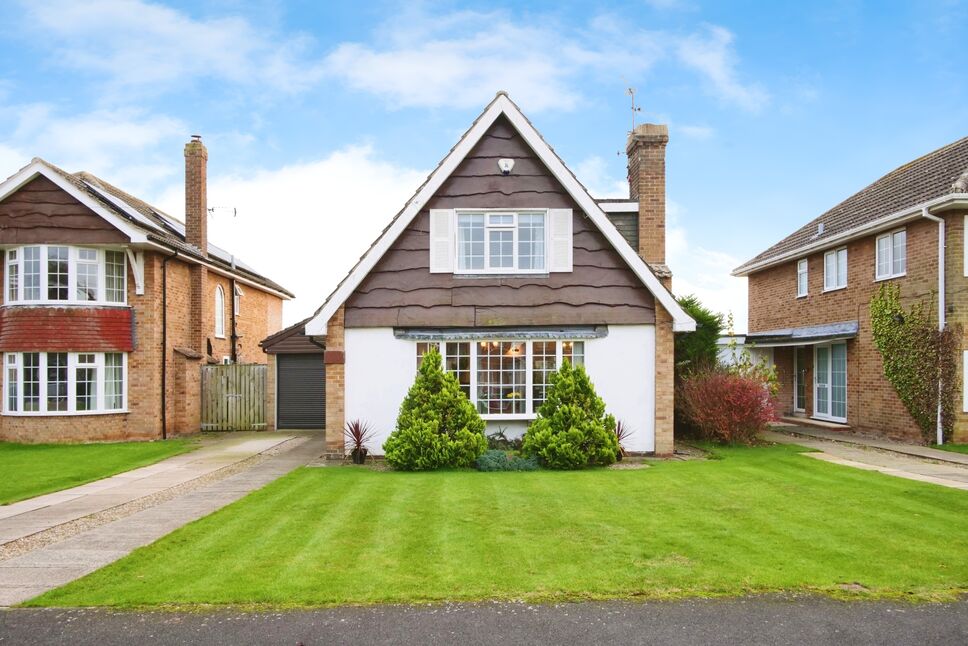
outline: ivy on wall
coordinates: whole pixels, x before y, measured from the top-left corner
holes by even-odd
[[[907,311],[901,303],[899,285],[883,284],[870,303],[870,309],[873,339],[882,357],[885,376],[897,391],[899,397],[918,425],[926,441],[933,442],[936,437],[938,400],[940,395],[943,431],[946,440],[950,437],[954,422],[956,394],[958,390],[957,361],[956,351],[958,334],[950,325],[940,332],[936,323],[931,317],[924,301],[915,302]]]

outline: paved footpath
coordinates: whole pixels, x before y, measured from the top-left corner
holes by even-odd
[[[324,451],[322,434],[253,433],[232,435],[193,452],[83,486],[0,507],[0,607],[13,605],[65,584],[106,565],[192,521],[209,514],[318,457]]]
[[[803,427],[779,426],[763,434],[764,439],[778,443],[795,444],[816,450],[816,453],[804,453],[805,456],[859,469],[875,471],[889,475],[968,491],[968,455],[932,449],[928,447],[909,445],[865,438],[856,435]]]
[[[274,612],[243,612],[228,610],[183,613],[165,612],[126,612],[105,610],[17,609],[0,612],[0,645],[69,644],[73,646],[96,646],[172,644],[204,644],[214,646],[233,646],[240,644],[306,645],[327,644],[493,644],[498,645],[529,644],[759,644],[782,645],[823,644],[861,646],[878,644],[951,645],[968,643],[968,603],[926,604],[871,602],[842,602],[816,597],[794,598],[758,597],[724,600],[695,600],[645,603],[609,602],[544,605],[513,603],[452,604],[429,606],[386,606]]]

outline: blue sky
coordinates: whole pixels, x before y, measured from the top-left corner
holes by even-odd
[[[669,123],[670,258],[677,293],[694,292],[717,309],[734,311],[739,332],[745,328],[745,283],[727,276],[730,269],[894,167],[968,134],[968,87],[963,74],[968,7],[965,2],[710,3],[669,0],[618,2],[468,3],[152,2],[97,1],[3,3],[0,49],[0,174],[9,175],[35,155],[72,170],[88,170],[181,216],[181,147],[192,133],[202,134],[210,150],[210,204],[238,209],[215,211],[211,225],[213,239],[298,293],[286,309],[288,323],[311,313],[498,89],[506,89],[594,195],[618,195],[625,183],[624,143],[631,116],[625,87],[636,87],[642,121]]]

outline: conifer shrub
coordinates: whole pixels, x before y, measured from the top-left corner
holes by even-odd
[[[507,471],[533,471],[539,468],[537,459],[533,457],[522,457],[506,451],[493,449],[487,451],[476,460],[476,467],[478,471],[486,472]]]
[[[392,467],[402,470],[428,470],[451,467],[470,467],[487,448],[484,422],[462,390],[456,377],[443,371],[439,351],[432,349],[424,355],[416,378],[401,406],[396,427],[383,445],[386,460]]]
[[[615,462],[620,449],[615,432],[616,424],[615,418],[605,412],[605,403],[597,394],[583,366],[573,366],[566,360],[558,371],[550,375],[550,384],[546,400],[539,409],[537,417],[525,434],[522,449],[524,454],[538,459],[542,466],[554,469],[580,469],[592,465],[607,465]]]

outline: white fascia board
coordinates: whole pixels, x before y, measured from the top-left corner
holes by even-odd
[[[326,336],[328,320],[360,284],[421,209],[463,160],[497,118],[503,114],[515,127],[532,149],[592,220],[634,272],[672,317],[674,331],[694,331],[696,322],[682,309],[669,291],[665,288],[647,265],[630,247],[599,206],[510,99],[505,94],[499,94],[476,122],[435,170],[399,216],[361,260],[356,267],[305,326],[305,333],[310,336]]]
[[[951,193],[905,209],[821,240],[795,248],[778,256],[755,263],[744,264],[732,271],[731,275],[737,277],[746,277],[753,273],[820,250],[839,245],[852,240],[874,234],[920,218],[925,207],[929,212],[944,207],[949,208],[959,206],[968,207],[968,193]]]
[[[627,202],[604,202],[598,203],[600,208],[606,213],[638,213],[639,207],[639,202],[629,201]]]
[[[128,237],[132,243],[140,243],[147,242],[147,237],[145,232],[133,226],[123,218],[106,209],[87,194],[79,189],[41,161],[35,160],[5,181],[0,186],[0,200],[5,198],[39,175],[42,175],[101,217]]]

